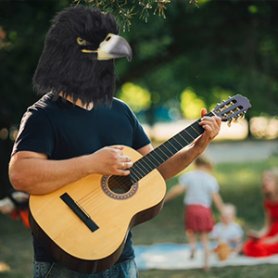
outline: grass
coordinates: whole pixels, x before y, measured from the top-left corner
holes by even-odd
[[[222,196],[225,201],[235,204],[238,210],[238,216],[245,229],[251,228],[259,228],[263,222],[263,216],[262,199],[260,189],[261,184],[260,179],[262,171],[278,164],[278,157],[272,157],[265,161],[245,163],[228,163],[216,165],[215,174],[220,183]],[[0,264],[0,278],[4,277],[11,278],[28,278],[32,277],[32,260],[33,253],[30,232],[24,228],[21,222],[11,220],[8,216],[0,215],[0,262],[4,262],[10,266],[10,271],[2,272]],[[182,196],[165,205],[162,211],[157,217],[150,221],[138,226],[133,229],[133,238],[135,244],[149,244],[161,242],[172,242],[183,243],[185,240],[182,221],[183,213]],[[278,266],[274,265],[262,265],[260,266],[253,266],[214,268],[207,274],[199,270],[190,270],[168,271],[153,270],[140,272],[140,277],[145,278],[149,277],[152,278],[182,278],[186,277],[195,278],[211,278],[216,277],[225,278],[244,277],[242,278],[255,277],[273,278],[277,276]],[[169,187],[176,183],[176,178],[168,182]]]

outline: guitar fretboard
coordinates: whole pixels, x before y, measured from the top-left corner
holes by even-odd
[[[200,119],[189,126],[156,148],[148,154],[137,161],[136,161],[131,169],[130,178],[133,184],[139,181],[139,180],[158,167],[175,154],[183,148],[188,145],[203,133],[204,129],[199,125]],[[215,115],[211,112],[206,115],[209,116]]]

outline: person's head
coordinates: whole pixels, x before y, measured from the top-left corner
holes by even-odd
[[[204,169],[210,171],[212,171],[213,167],[212,163],[206,158],[204,156],[200,156],[195,159],[194,164],[197,169]]]
[[[100,10],[82,6],[79,5],[65,9],[57,14],[54,18],[51,26],[46,36],[43,51],[33,78],[33,85],[38,94],[42,95],[51,91],[55,96],[62,95],[65,97],[70,96],[75,102],[78,98],[85,104],[103,102],[110,103],[114,93],[115,83],[114,58],[126,57],[130,59],[132,54],[131,49],[127,41],[118,35],[118,27],[114,18],[111,14],[101,12]]]
[[[221,219],[222,223],[227,224],[231,223],[235,220],[236,214],[236,207],[232,204],[226,203],[228,204],[224,204],[221,213]]]
[[[278,168],[272,168],[274,169],[267,170],[263,172],[262,177],[262,189],[266,199],[271,199],[275,197],[278,198]]]

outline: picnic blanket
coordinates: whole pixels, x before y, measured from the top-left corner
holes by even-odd
[[[164,243],[158,243],[160,244],[146,245],[137,245],[134,247],[136,259],[136,264],[140,270],[155,269],[197,269],[203,267],[203,251],[201,245],[197,246],[196,254],[194,259],[190,259],[190,249],[188,244]],[[229,258],[225,261],[219,261],[216,254],[212,252],[210,256],[209,261],[211,267],[238,266],[247,265],[270,264],[278,264],[278,255],[272,256],[271,257],[257,258],[248,257],[241,255],[231,254]],[[211,250],[216,245],[211,242]]]

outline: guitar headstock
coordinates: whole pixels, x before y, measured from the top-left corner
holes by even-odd
[[[233,120],[237,120],[239,118],[243,118],[248,109],[252,106],[251,105],[249,101],[246,97],[238,94],[231,97],[227,100],[220,103],[214,108],[213,113],[219,117],[220,117],[222,121],[226,121],[230,124]]]

